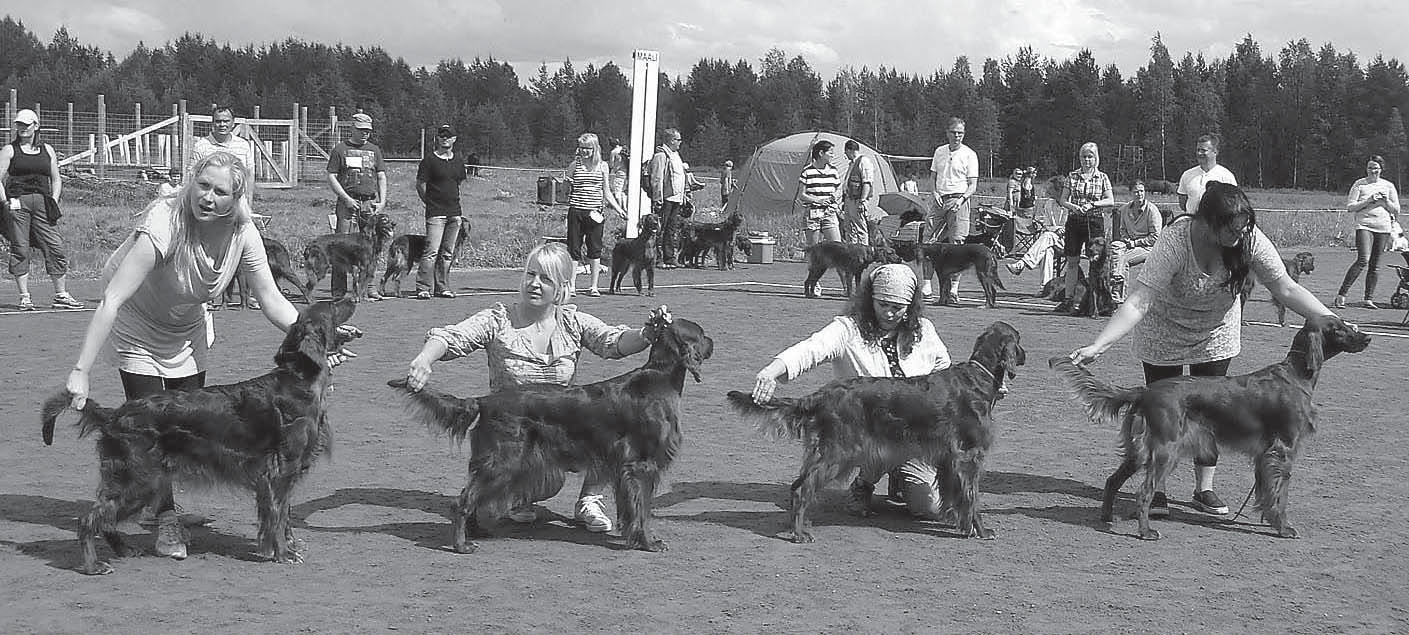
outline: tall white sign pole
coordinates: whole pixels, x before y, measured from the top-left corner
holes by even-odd
[[[656,122],[656,110],[659,82],[659,52],[646,50],[635,50],[633,54],[633,100],[629,151],[631,160],[628,166],[628,178],[626,188],[628,220],[626,228],[626,238],[637,237],[638,220],[642,215],[650,212],[650,198],[641,186],[643,176],[642,165],[653,153]]]

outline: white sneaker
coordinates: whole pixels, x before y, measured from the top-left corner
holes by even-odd
[[[174,510],[169,510],[159,515],[158,520],[157,536],[155,547],[158,554],[182,561],[187,557],[186,534],[180,523],[180,518]]]
[[[576,505],[575,514],[575,519],[582,523],[589,532],[599,533],[610,532],[613,528],[612,519],[606,514],[601,495],[592,495],[581,498]]]
[[[525,524],[534,522],[537,518],[537,511],[531,503],[519,506],[512,509],[507,516],[512,522]]]

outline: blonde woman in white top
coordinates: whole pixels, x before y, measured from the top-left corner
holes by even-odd
[[[1391,227],[1400,212],[1399,198],[1394,184],[1380,177],[1385,162],[1382,156],[1374,155],[1367,160],[1365,177],[1357,180],[1350,189],[1347,202],[1347,210],[1355,216],[1355,226],[1357,258],[1347,271],[1333,302],[1335,308],[1345,307],[1345,296],[1361,272],[1365,271],[1364,300],[1362,306],[1371,309],[1379,308],[1372,299],[1377,281],[1380,255],[1388,248],[1391,240]]]

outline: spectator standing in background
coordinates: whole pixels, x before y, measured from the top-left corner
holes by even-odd
[[[1183,172],[1181,176],[1177,192],[1181,213],[1176,215],[1191,215],[1195,213],[1201,198],[1209,182],[1220,182],[1232,185],[1238,185],[1235,176],[1226,168],[1217,163],[1220,140],[1219,135],[1212,133],[1207,133],[1198,137],[1196,145],[1196,158],[1199,164]]]
[[[467,177],[465,160],[453,151],[457,136],[453,126],[441,125],[436,134],[436,149],[419,162],[416,180],[416,192],[425,205],[426,221],[426,245],[419,263],[416,285],[416,298],[427,299],[432,297],[455,298],[448,284],[448,273],[455,251],[463,219],[459,187]]]
[[[212,128],[210,134],[195,141],[193,145],[191,155],[185,166],[185,173],[189,174],[193,166],[201,160],[217,151],[224,151],[233,155],[241,161],[246,172],[246,182],[251,186],[247,188],[246,199],[252,202],[254,197],[254,174],[256,158],[254,146],[249,140],[235,134],[237,124],[231,107],[220,105],[212,109]]]
[[[385,204],[387,184],[384,156],[380,148],[369,140],[373,130],[372,118],[363,112],[352,115],[353,127],[351,136],[334,146],[330,153],[326,170],[329,183],[337,198],[335,208],[337,233],[353,233],[359,231],[361,224]],[[334,261],[331,279],[332,296],[336,298],[346,294],[348,272]],[[370,285],[368,299],[378,300],[382,297],[376,286]],[[379,270],[382,259],[379,255],[377,265]]]
[[[842,238],[846,242],[861,244],[873,244],[880,234],[879,219],[885,215],[874,203],[875,191],[876,169],[874,161],[869,157],[860,153],[860,143],[849,139],[844,145],[844,153],[850,162],[843,190]],[[881,212],[882,216],[875,216],[871,208]]]
[[[1345,296],[1361,273],[1365,270],[1364,308],[1379,309],[1372,299],[1377,280],[1380,255],[1388,248],[1391,238],[1391,228],[1400,213],[1400,203],[1396,188],[1390,181],[1380,178],[1385,162],[1383,156],[1375,155],[1369,158],[1366,165],[1366,176],[1354,182],[1348,196],[1347,210],[1355,216],[1357,258],[1348,269],[1333,302],[1335,308],[1344,308]]]
[[[680,213],[686,202],[686,175],[679,152],[682,142],[681,132],[674,128],[668,128],[663,131],[662,142],[656,149],[650,162],[652,212],[657,214],[662,223],[661,228],[660,246],[663,269],[673,269],[679,267],[677,256],[681,220]]]
[[[947,125],[948,143],[940,146],[935,150],[930,168],[935,177],[934,197],[937,205],[930,219],[930,234],[937,242],[962,243],[971,232],[971,200],[976,191],[979,175],[977,154],[963,143],[966,129],[964,119],[952,116]],[[948,289],[942,290],[947,296],[947,302],[952,305],[958,302],[959,275],[955,274],[948,282]],[[931,268],[928,262],[923,262],[924,280],[922,291],[927,297],[931,294]]]
[[[721,203],[721,207],[726,206],[732,194],[737,188],[738,184],[734,174],[734,165],[732,160],[726,160],[723,164],[720,183]]]
[[[16,113],[13,124],[14,136],[12,142],[0,147],[0,203],[6,207],[0,215],[4,236],[9,242],[9,272],[15,279],[19,296],[18,308],[24,312],[38,309],[31,299],[28,283],[30,260],[36,249],[43,254],[46,272],[50,275],[54,290],[52,307],[58,309],[81,309],[86,306],[67,292],[66,281],[68,263],[57,224],[60,214],[58,203],[63,188],[56,153],[50,145],[39,140],[39,119],[35,110],[23,109]]]

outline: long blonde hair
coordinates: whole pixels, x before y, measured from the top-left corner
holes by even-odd
[[[577,144],[590,144],[592,147],[591,157],[583,164],[590,169],[596,169],[602,160],[602,152],[600,142],[598,136],[594,133],[588,132],[580,135],[577,139]]]
[[[231,220],[213,222],[229,222],[232,226],[232,235],[237,235],[252,218],[252,211],[246,195],[249,187],[247,168],[239,157],[224,151],[217,151],[195,163],[190,173],[185,175],[185,181],[172,202],[173,212],[171,216],[171,256],[175,274],[183,290],[194,293],[196,288],[193,275],[196,270],[196,253],[200,245],[199,233],[193,228],[196,223],[192,200],[192,192],[196,186],[197,176],[209,167],[226,168],[230,171],[232,194],[235,198]],[[233,277],[233,272],[221,272],[221,281],[213,295],[220,295]]]

